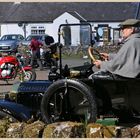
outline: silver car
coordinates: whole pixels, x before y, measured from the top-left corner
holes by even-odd
[[[18,34],[9,34],[2,36],[2,38],[0,40],[0,52],[5,52],[16,53],[19,45],[20,41],[24,39],[24,37],[22,35]]]
[[[44,44],[45,42],[45,36],[48,36],[44,34],[45,35],[30,35],[25,39],[22,41],[21,42],[22,45],[25,46],[29,46],[31,42],[32,38],[35,38]]]

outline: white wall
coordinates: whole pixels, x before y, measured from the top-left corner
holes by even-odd
[[[5,35],[6,34],[20,34],[24,36],[23,28],[18,26],[18,24],[2,24],[1,27],[1,36]],[[46,29],[46,24],[44,23],[45,24],[40,23],[42,24],[36,23],[38,24],[28,24],[26,27],[26,36],[30,35],[31,33],[31,27],[34,26],[44,26]]]
[[[52,35],[54,38],[55,42],[58,42],[58,29],[60,25],[60,24],[64,24],[67,22],[65,22],[67,19],[68,23],[79,23],[79,20],[75,18],[75,17],[70,14],[66,12],[65,12],[54,20],[53,23],[44,23],[28,24],[26,27],[26,36],[30,35],[31,33],[31,27],[34,26],[44,26],[46,30],[45,33],[49,35]],[[18,24],[1,24],[1,36],[5,35],[6,34],[20,34],[24,35],[24,33],[22,27],[19,27]],[[92,26],[93,24],[92,28],[97,27],[99,23],[100,24],[109,24],[109,26],[113,28],[117,28],[119,23],[111,22],[109,22],[95,23],[93,21]],[[79,41],[79,37],[74,33],[79,29],[75,29],[75,32],[73,29],[72,34],[75,34],[76,38],[75,36],[75,40],[72,40],[72,44],[74,44]],[[111,29],[111,37],[113,37],[113,32]]]
[[[48,25],[47,23],[47,28],[45,29],[48,29],[48,33],[53,36],[56,42],[58,41],[58,29],[61,24],[66,24],[65,20],[66,21],[67,19],[68,23],[79,23],[79,20],[74,17],[68,13],[66,11],[65,13],[56,18],[53,22],[52,25]]]
[[[79,23],[79,20],[78,20],[74,17],[68,13],[66,11],[65,13],[56,18],[53,22],[54,23],[45,23],[41,24],[43,23],[28,24],[26,27],[26,36],[30,35],[31,33],[31,27],[34,26],[44,26],[46,30],[45,33],[49,35],[52,35],[54,38],[55,42],[59,41],[58,40],[58,29],[60,25],[61,24],[65,24],[65,20],[67,20],[69,24],[70,23]],[[22,34],[24,37],[24,33],[22,27],[19,27],[18,24],[2,24],[1,27],[1,36],[5,35],[6,34]]]
[[[1,36],[5,35],[6,34],[20,34],[24,35],[24,33],[21,27],[18,26],[18,24],[1,24]]]

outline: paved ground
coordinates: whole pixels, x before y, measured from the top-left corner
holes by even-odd
[[[7,92],[11,90],[12,89],[12,85],[20,80],[17,78],[15,80],[9,81],[9,84],[7,85],[6,81],[0,81],[0,93]],[[47,69],[46,69],[42,71],[41,72],[38,68],[37,70],[36,68],[37,80],[47,80],[47,75],[49,70]]]
[[[16,82],[20,80],[17,78],[15,80],[11,81],[9,81],[9,85],[6,84],[6,81],[0,81],[0,93],[7,92],[11,90],[12,89],[12,85]],[[70,68],[72,66],[77,66],[82,64],[88,60],[84,59],[70,59],[68,60],[62,60],[63,65],[68,64]],[[41,71],[38,69],[36,69],[37,77],[36,81],[37,80],[47,80],[49,69],[44,69],[46,70]]]

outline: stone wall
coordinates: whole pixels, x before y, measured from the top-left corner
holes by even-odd
[[[2,119],[4,120],[0,120],[0,138],[139,138],[140,136],[140,125],[137,125],[131,128],[129,127],[120,126],[110,125],[106,126],[101,124],[95,123],[91,123],[87,125],[81,123],[66,121],[68,122],[58,122],[50,124],[48,124],[48,125],[43,122],[38,120],[39,121],[30,122],[30,121],[26,123],[22,122],[13,122],[13,123],[6,119]]]

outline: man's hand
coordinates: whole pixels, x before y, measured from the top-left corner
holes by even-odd
[[[102,62],[101,60],[97,60],[92,63],[98,68],[100,68],[100,66]]]
[[[106,62],[109,58],[109,54],[105,53],[100,53],[101,56]]]
[[[41,45],[39,45],[39,48],[43,48],[43,46]]]

